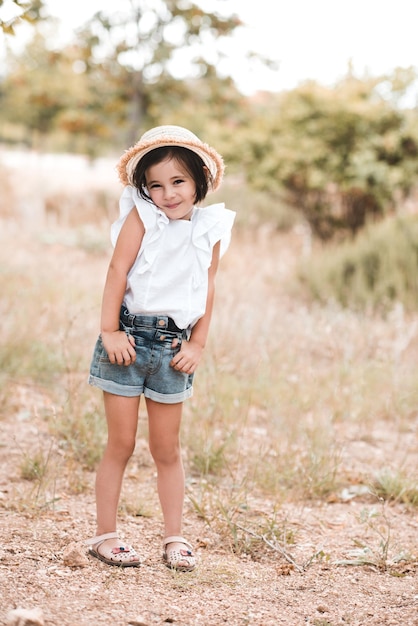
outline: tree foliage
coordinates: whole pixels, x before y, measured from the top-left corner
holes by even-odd
[[[8,56],[8,73],[0,86],[0,119],[27,129],[25,136],[31,145],[59,132],[69,140],[61,147],[86,152],[94,156],[107,144],[118,150],[134,142],[147,126],[162,123],[176,123],[190,126],[196,132],[209,125],[223,126],[228,116],[232,116],[243,100],[230,77],[218,77],[216,65],[203,57],[199,42],[212,40],[210,47],[216,59],[216,37],[227,37],[239,23],[235,17],[225,18],[206,13],[191,3],[131,1],[126,4],[127,10],[114,12],[109,15],[99,11],[78,33],[73,43],[60,50],[51,50],[47,38],[38,32],[22,53]],[[173,76],[173,59],[181,48],[196,71],[184,79]],[[173,41],[172,26],[176,25],[177,41]]]
[[[43,4],[42,0],[35,0],[31,1],[25,0],[10,0],[10,5],[14,5],[15,10],[10,18],[6,19],[0,17],[0,30],[7,35],[14,35],[16,26],[23,21],[33,24],[41,19]],[[0,9],[4,8],[6,3],[5,0],[0,0]]]
[[[176,108],[183,100],[188,88],[183,88],[176,73],[181,65],[188,64],[188,74],[196,79],[205,79],[206,85],[216,85],[222,80],[217,76],[216,66],[222,54],[218,44],[221,39],[230,36],[241,23],[235,15],[224,17],[215,13],[208,13],[192,2],[171,0],[160,1],[138,0],[126,0],[117,12],[98,11],[79,33],[79,44],[84,50],[84,59],[90,71],[100,71],[112,76],[119,75],[123,83],[120,95],[127,107],[127,141],[132,144],[137,138],[139,128],[144,127],[147,114],[158,99],[170,100],[171,108]],[[210,49],[212,58],[205,58],[205,51]]]
[[[402,78],[398,72],[392,77],[359,80],[349,75],[333,89],[310,82],[278,96],[274,105],[257,112],[257,120],[248,134],[244,156],[247,176],[252,185],[278,195],[284,195],[291,204],[301,210],[315,233],[323,239],[328,239],[338,232],[355,234],[370,219],[380,216],[394,205],[399,196],[406,196],[415,183],[418,172],[418,121],[416,113],[396,106],[396,101],[416,77],[412,72]],[[385,95],[381,94],[381,86],[385,87]]]
[[[9,57],[10,71],[0,88],[0,99],[1,109],[6,115],[7,122],[25,129],[24,142],[31,147],[39,147],[46,137],[62,133],[68,138],[63,147],[70,150],[86,152],[94,156],[104,144],[104,140],[109,140],[112,126],[106,114],[112,99],[104,84],[87,76],[82,65],[80,70],[79,50],[75,47],[71,46],[62,50],[50,50],[46,47],[44,38],[38,33],[24,51],[13,58]]]

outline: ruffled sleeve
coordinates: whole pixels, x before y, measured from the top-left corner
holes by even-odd
[[[118,237],[120,233],[122,227],[131,209],[135,206],[135,202],[133,198],[134,193],[134,189],[130,186],[126,186],[123,191],[119,201],[119,216],[118,220],[114,222],[111,226],[110,236],[112,245],[115,246]]]
[[[196,271],[193,277],[193,282],[195,287],[199,285],[206,277],[208,269],[211,263],[213,248],[216,243],[220,241],[220,256],[223,256],[230,244],[232,227],[235,219],[236,213],[226,208],[223,202],[203,208],[197,209],[193,217],[196,222],[193,231],[193,242],[196,252],[198,262],[196,266]]]
[[[120,211],[118,220],[111,225],[111,237],[112,245],[115,245],[120,232],[125,221],[132,208],[136,207],[139,215],[144,225],[145,233],[138,256],[138,261],[134,270],[140,274],[145,272],[152,264],[158,254],[159,246],[159,240],[169,221],[166,215],[150,202],[148,202],[141,197],[136,189],[131,186],[126,186],[121,196],[119,203],[119,207]]]

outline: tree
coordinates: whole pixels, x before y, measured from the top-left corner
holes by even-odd
[[[63,131],[70,135],[70,143],[61,147],[79,149],[83,144],[94,154],[107,141],[116,151],[135,142],[146,126],[162,123],[175,123],[188,126],[198,134],[203,127],[208,141],[215,140],[220,145],[240,123],[246,121],[246,99],[240,94],[231,78],[219,75],[218,67],[222,57],[221,44],[241,24],[235,16],[223,17],[217,14],[209,14],[187,0],[176,1],[121,0],[117,11],[110,14],[99,12],[78,32],[72,44],[61,50],[49,50],[48,40],[38,34],[23,53],[17,56],[9,53],[6,76],[0,84],[0,116],[4,121],[28,127],[33,137]],[[10,138],[16,130],[8,128]],[[248,57],[259,57],[249,51]]]
[[[130,73],[118,63],[92,63],[87,48],[72,44],[60,50],[51,50],[48,46],[48,39],[35,30],[35,36],[22,52],[8,55],[8,74],[0,83],[0,119],[3,123],[2,136],[3,141],[15,141],[22,137],[28,145],[39,147],[48,144],[50,148],[84,152],[93,157],[105,149],[120,150],[126,147],[126,139],[121,132],[125,127],[129,112]],[[204,78],[176,80],[164,73],[156,85],[144,85],[144,94],[147,124],[169,123],[188,124],[198,134],[202,132],[207,137],[209,128],[216,145],[220,145],[223,136],[230,125],[237,122],[245,109],[245,98],[238,92],[231,78],[218,78],[211,67]]]
[[[401,86],[399,77],[383,77],[360,80],[349,75],[332,89],[310,82],[277,97],[275,103],[276,110],[268,115],[262,110],[248,135],[247,148],[244,155],[247,178],[255,187],[269,191],[273,194],[284,194],[288,201],[302,212],[316,235],[325,240],[337,234],[356,233],[368,221],[393,208],[397,197],[408,194],[415,182],[418,171],[418,128],[416,112],[399,108],[391,96],[390,85],[405,91],[407,86],[404,80]],[[416,74],[409,74],[409,81],[417,79]],[[387,92],[382,95],[382,84]]]
[[[222,54],[218,45],[223,38],[230,36],[241,23],[235,15],[224,17],[215,13],[207,13],[195,4],[186,0],[180,2],[173,0],[159,1],[139,0],[126,0],[117,12],[108,13],[100,10],[79,34],[79,42],[85,49],[84,59],[90,72],[98,66],[111,75],[118,75],[124,84],[121,96],[127,103],[129,111],[126,123],[129,144],[138,139],[138,129],[144,126],[144,117],[156,98],[168,98],[180,103],[185,93],[175,76],[176,63],[187,54],[188,75],[218,84],[216,66]],[[207,57],[206,50],[211,50],[212,58]]]

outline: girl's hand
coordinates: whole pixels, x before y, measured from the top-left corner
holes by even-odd
[[[202,346],[195,342],[183,340],[180,350],[171,361],[170,364],[175,370],[190,374],[194,373],[200,361],[203,351]]]
[[[111,332],[102,332],[101,334],[103,345],[108,355],[109,359],[112,364],[124,365],[127,366],[135,362],[136,357],[135,340],[133,336],[127,334],[123,331],[118,331]]]

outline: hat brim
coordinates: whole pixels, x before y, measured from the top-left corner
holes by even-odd
[[[199,141],[186,140],[182,141],[175,137],[167,137],[146,141],[140,141],[126,151],[119,161],[117,167],[119,178],[124,185],[133,185],[133,176],[136,166],[143,156],[156,148],[170,146],[176,146],[186,148],[194,152],[199,155],[210,172],[211,178],[211,187],[213,191],[217,190],[221,183],[223,176],[225,167],[222,157],[215,149],[204,143]]]

